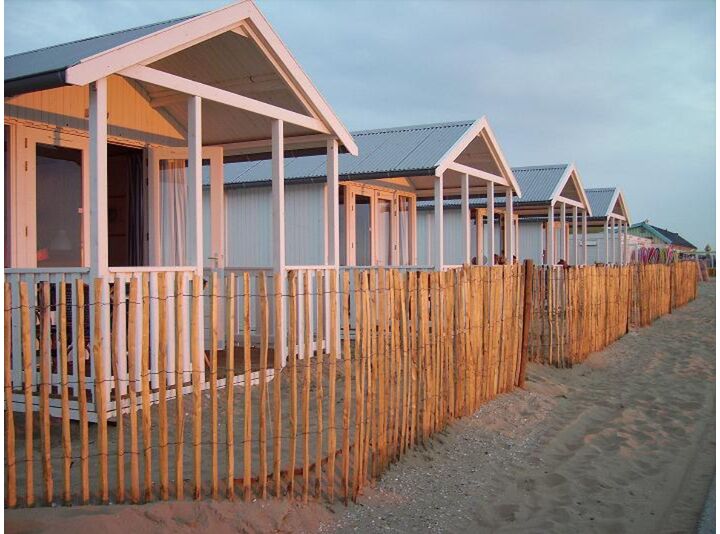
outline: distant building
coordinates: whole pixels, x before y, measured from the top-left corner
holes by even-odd
[[[649,238],[653,245],[670,247],[683,252],[691,252],[696,250],[696,246],[691,243],[678,234],[662,228],[649,224],[648,220],[632,225],[629,230],[630,234],[640,237]]]

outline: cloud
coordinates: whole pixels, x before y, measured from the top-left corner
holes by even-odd
[[[649,218],[656,224],[674,229],[698,244],[715,243],[715,6],[710,1],[562,1],[444,2],[316,1],[288,2],[266,0],[257,3],[336,112],[351,129],[368,128],[488,116],[512,165],[575,161],[587,186],[619,185],[624,189],[635,221]],[[226,3],[172,0],[158,2],[110,1],[90,3],[83,0],[42,2],[6,1],[6,54],[210,9]]]

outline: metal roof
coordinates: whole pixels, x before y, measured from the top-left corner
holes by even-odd
[[[594,215],[591,219],[604,219],[613,207],[611,204],[617,192],[617,188],[613,187],[608,187],[604,188],[593,188],[585,189],[586,194],[591,207],[591,211]]]
[[[352,133],[359,150],[359,156],[339,154],[339,175],[341,180],[378,178],[382,177],[415,176],[433,174],[440,159],[476,121],[463,121],[358,131]],[[230,186],[252,186],[269,185],[271,181],[271,160],[246,161],[224,164],[225,185]],[[285,157],[285,182],[326,181],[326,155],[321,155]]]
[[[523,194],[522,198],[514,197],[513,204],[518,205],[549,203],[556,188],[570,164],[540,166],[518,167],[512,167],[513,173]],[[486,207],[487,199],[483,198],[470,198],[470,208]],[[444,208],[461,208],[461,199],[449,199],[444,201]],[[434,200],[418,201],[416,205],[418,210],[432,209],[434,205]],[[505,203],[504,196],[498,197],[496,193],[495,205],[502,207]]]
[[[653,230],[663,238],[668,244],[696,249],[697,247],[678,234],[674,232],[652,225],[645,221],[637,224],[631,225],[630,229],[635,228],[644,227]]]
[[[102,35],[11,55],[4,58],[4,78],[5,82],[62,71],[78,63],[83,59],[126,43],[197,16],[197,14],[189,17],[185,17],[114,32]]]

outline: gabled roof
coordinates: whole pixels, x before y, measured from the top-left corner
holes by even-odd
[[[605,187],[601,188],[591,188],[585,189],[588,199],[592,208],[593,219],[604,219],[611,215],[616,205],[620,206],[621,214],[629,220],[629,213],[627,209],[622,191],[616,187]]]
[[[12,96],[7,92],[8,82],[54,73],[58,75],[57,80],[59,85],[63,85],[63,79],[61,75],[66,69],[93,55],[100,53],[174,25],[180,22],[194,18],[196,16],[189,16],[151,24],[88,38],[55,45],[4,57],[4,78],[6,85],[6,96]]]
[[[194,78],[195,69],[210,53],[217,61],[206,61],[205,68],[214,67],[210,76],[216,80],[208,85],[231,94],[230,83],[238,83],[238,79],[232,80],[233,70],[238,70],[238,52],[247,54],[249,49],[243,44],[228,48],[228,41],[216,42],[214,49],[212,40],[234,35],[238,39],[245,39],[255,47],[247,67],[273,68],[284,88],[289,89],[287,107],[277,106],[300,118],[307,119],[320,127],[315,129],[336,136],[350,153],[357,154],[357,148],[350,134],[333,112],[269,24],[252,0],[243,0],[203,14],[158,23],[5,57],[5,96],[71,85],[83,86],[111,75],[130,76],[140,81],[144,90],[150,90],[158,76],[167,76],[179,69],[192,73],[179,77],[187,80],[186,87],[204,82]],[[148,67],[158,66],[151,82],[146,79]],[[269,103],[260,101],[256,108],[269,109]],[[185,65],[173,64],[172,57]],[[206,98],[215,106],[212,96]],[[193,53],[200,46],[202,52]],[[198,54],[207,54],[198,60]],[[238,93],[237,99],[246,98]],[[228,73],[226,64],[232,65]],[[181,89],[180,94],[189,92]]]
[[[512,168],[513,173],[523,194],[521,198],[514,197],[513,203],[517,206],[549,204],[559,198],[560,194],[572,179],[579,193],[581,203],[588,207],[588,216],[594,212],[588,201],[576,170],[573,164],[557,164],[551,165],[516,167]],[[471,198],[470,207],[485,207],[487,203],[487,198]],[[444,206],[450,208],[460,207],[462,202],[458,199],[449,199],[444,201]],[[430,209],[435,203],[431,200],[417,202],[418,209]],[[502,207],[505,203],[505,198],[496,194],[495,204]]]
[[[517,179],[523,192],[523,198],[517,202],[531,203],[540,202],[549,202],[553,199],[553,195],[567,173],[570,164],[559,164],[555,165],[530,166],[522,167],[513,167],[513,172]]]
[[[630,229],[639,228],[643,228],[655,235],[667,244],[676,246],[685,247],[692,249],[696,249],[697,247],[678,234],[674,232],[650,224],[646,221],[644,221],[630,226]]]
[[[475,121],[461,121],[357,131],[352,134],[359,149],[359,156],[355,157],[348,154],[339,154],[339,176],[342,181],[352,180],[435,175],[447,160],[454,157],[460,142],[468,143],[478,135],[478,128],[490,131],[485,118]],[[225,182],[227,186],[265,186],[270,184],[271,169],[269,160],[227,163],[224,170]],[[324,182],[326,178],[326,155],[285,157],[285,182]],[[512,171],[508,167],[503,173],[514,182]]]

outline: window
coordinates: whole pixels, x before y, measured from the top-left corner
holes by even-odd
[[[82,150],[36,143],[36,251],[38,267],[73,267],[82,265]]]

